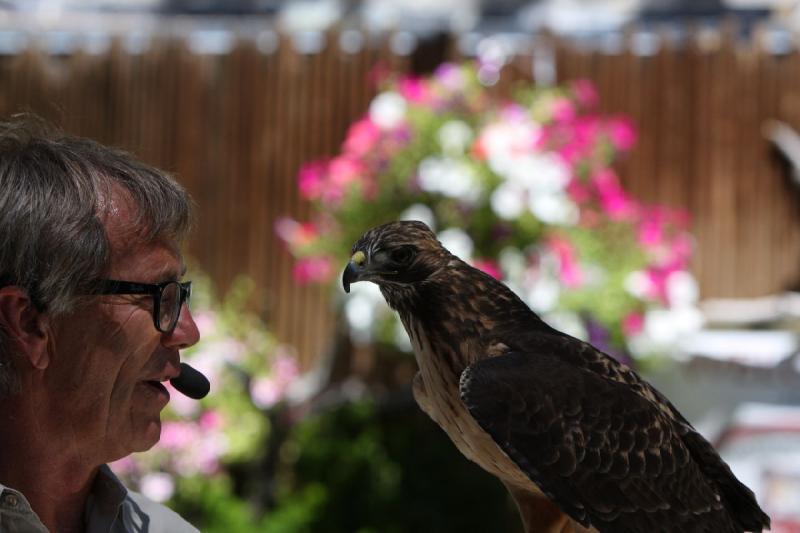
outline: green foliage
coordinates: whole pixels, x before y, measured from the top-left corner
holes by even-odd
[[[463,458],[443,432],[411,402],[410,394],[403,403],[379,407],[366,401],[343,406],[303,421],[284,445],[283,454],[287,459],[280,477],[276,509],[266,517],[266,531],[270,533],[306,532],[347,533],[465,532],[516,531],[520,528],[514,505],[502,485],[494,478]]]

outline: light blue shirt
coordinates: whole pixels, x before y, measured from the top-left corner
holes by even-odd
[[[99,470],[92,487],[84,512],[87,533],[200,533],[197,529],[167,507],[154,502],[139,494],[128,490],[105,464]],[[27,500],[20,492],[0,484],[0,533],[50,533],[30,506]]]

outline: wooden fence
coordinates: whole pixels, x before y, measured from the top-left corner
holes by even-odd
[[[285,214],[303,218],[309,211],[296,190],[296,173],[302,162],[335,153],[350,122],[365,111],[374,90],[367,77],[377,61],[401,72],[456,53],[447,39],[409,56],[394,54],[385,39],[369,42],[359,50],[346,52],[338,44],[338,34],[330,33],[325,47],[314,53],[300,53],[286,35],[267,51],[257,39],[239,39],[226,54],[197,54],[184,39],[160,37],[142,51],[130,51],[118,40],[100,54],[77,50],[64,54],[51,54],[32,46],[0,58],[0,116],[28,110],[55,121],[67,130],[131,150],[150,163],[174,172],[195,198],[199,213],[189,252],[223,288],[240,272],[255,279],[263,311],[280,338],[296,345],[306,365],[316,358],[332,336],[333,320],[326,292],[318,287],[298,287],[291,280],[291,260],[274,234],[274,219]],[[687,207],[693,215],[698,250],[694,268],[705,296],[753,296],[779,291],[800,280],[800,196],[760,132],[765,119],[782,119],[800,129],[800,53],[793,50],[780,55],[765,51],[757,39],[741,43],[724,34],[696,35],[679,47],[665,40],[655,53],[637,54],[626,40],[618,51],[607,52],[575,43],[550,39],[558,80],[589,78],[598,85],[604,112],[629,114],[640,129],[640,143],[620,168],[626,185],[639,199]],[[531,57],[524,50],[507,66],[503,79],[531,78]]]

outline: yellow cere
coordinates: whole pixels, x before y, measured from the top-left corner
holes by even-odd
[[[357,251],[352,255],[351,259],[351,262],[355,264],[360,266],[361,265],[365,262],[366,258],[366,257],[363,251]]]

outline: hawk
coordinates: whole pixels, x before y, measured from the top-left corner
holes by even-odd
[[[414,398],[423,410],[446,432],[462,454],[501,480],[517,503],[526,532],[570,532],[591,531],[623,533],[686,532],[729,533],[767,529],[771,520],[759,507],[752,492],[738,481],[717,453],[665,397],[631,369],[587,343],[549,327],[502,283],[449,253],[424,223],[412,221],[392,222],[370,229],[356,242],[342,280],[346,293],[354,281],[376,282],[390,307],[398,313],[413,346],[419,370],[413,381]]]

